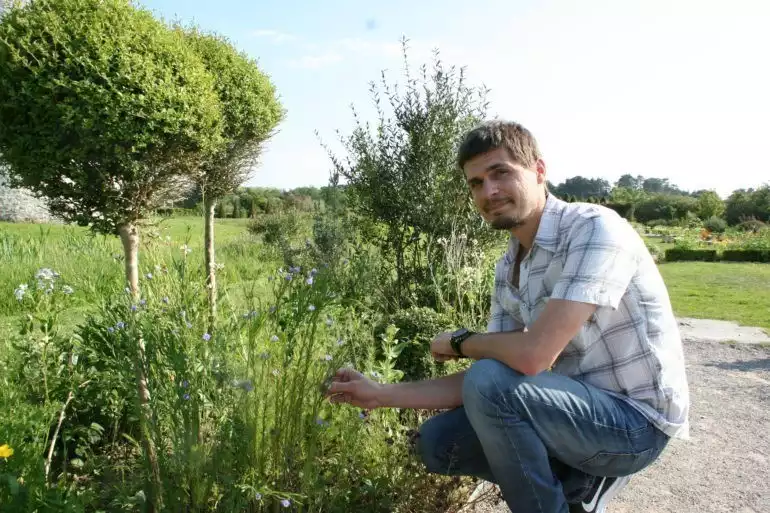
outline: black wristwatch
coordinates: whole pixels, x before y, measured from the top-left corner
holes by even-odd
[[[464,328],[460,328],[451,335],[450,344],[454,352],[461,357],[465,357],[466,356],[462,353],[461,346],[464,341],[476,333]]]

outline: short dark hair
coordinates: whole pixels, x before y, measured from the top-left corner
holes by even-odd
[[[499,148],[505,148],[516,162],[527,167],[532,167],[541,156],[536,140],[530,131],[519,123],[507,121],[494,120],[484,122],[467,133],[464,138],[458,150],[457,163],[460,169],[470,160],[477,156]]]

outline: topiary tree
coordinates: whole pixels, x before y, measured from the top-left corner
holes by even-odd
[[[222,106],[224,144],[195,170],[194,176],[203,193],[205,222],[205,263],[210,310],[209,315],[209,328],[212,333],[215,325],[217,294],[215,267],[214,228],[214,215],[217,202],[224,195],[233,192],[248,179],[256,164],[264,142],[269,138],[284,116],[284,112],[277,98],[276,90],[269,77],[260,70],[255,61],[237,50],[223,37],[212,34],[206,34],[195,28],[185,29],[177,27],[178,32],[184,34],[192,48],[196,51],[215,80],[215,89]],[[234,217],[240,217],[239,198],[235,198]]]
[[[697,199],[697,214],[701,219],[708,220],[713,217],[721,217],[725,211],[725,206],[724,202],[715,191],[710,190],[701,193]]]
[[[120,235],[124,248],[126,280],[135,299],[139,297],[138,268],[139,222],[162,201],[165,191],[176,188],[181,176],[195,168],[220,144],[221,111],[213,80],[196,53],[181,36],[127,0],[38,0],[6,11],[0,21],[0,152],[8,166],[12,182],[45,197],[53,214],[97,232]],[[159,468],[150,430],[149,392],[144,369],[144,345],[138,338],[135,368],[143,431],[143,442],[152,477],[148,500],[150,511],[162,509]]]

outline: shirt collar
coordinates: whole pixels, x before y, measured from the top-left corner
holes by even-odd
[[[546,202],[534,240],[534,245],[538,246],[551,252],[555,252],[559,241],[559,226],[563,212],[567,204],[549,192],[547,195]],[[518,251],[519,242],[515,237],[511,236],[509,242],[507,256],[508,262],[513,262]]]

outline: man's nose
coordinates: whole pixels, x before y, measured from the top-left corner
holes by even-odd
[[[494,199],[497,195],[499,190],[495,182],[489,180],[485,180],[482,188],[485,199]]]

